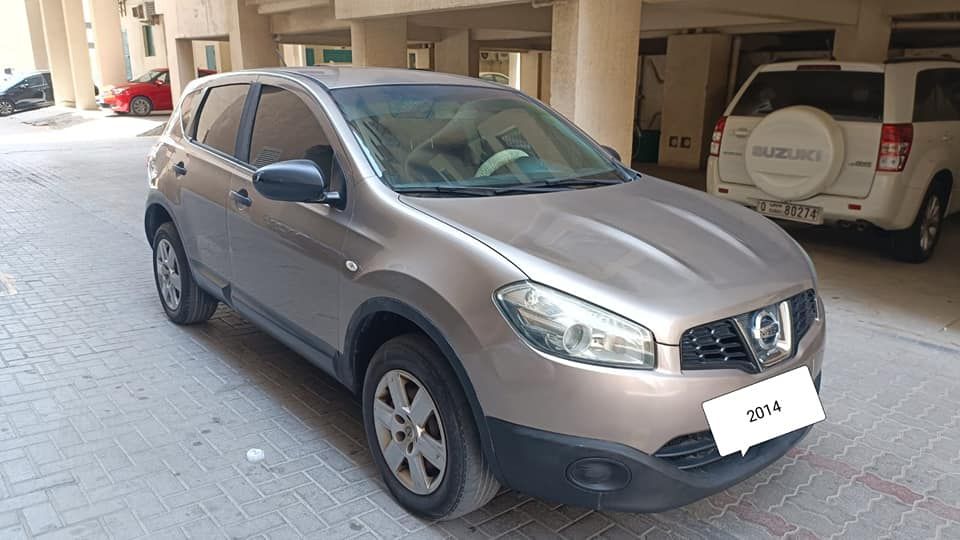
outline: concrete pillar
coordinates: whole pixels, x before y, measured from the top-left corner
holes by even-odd
[[[183,90],[190,81],[196,78],[197,69],[195,63],[192,39],[174,39],[172,48],[168,50],[168,59],[170,78],[170,85],[174,104],[178,101]]]
[[[722,34],[686,34],[669,36],[668,41],[662,111],[659,163],[663,165],[693,169],[699,169],[704,165],[709,148],[709,142],[714,124],[722,113],[725,106],[731,47],[731,36]]]
[[[641,2],[634,0],[570,0],[553,5],[550,103],[602,144],[614,147],[628,164],[631,156],[634,113],[635,109],[640,30]]]
[[[518,54],[517,84],[517,88],[529,96],[540,99],[540,95],[541,55],[536,52],[528,52]],[[511,79],[514,75],[511,72]]]
[[[35,68],[39,70],[44,70],[49,69],[49,65],[44,37],[43,24],[39,0],[26,0],[25,4],[31,44],[31,48],[33,55],[33,63]]]
[[[63,6],[60,0],[40,0],[43,33],[56,103],[73,107],[75,103],[72,68],[68,48],[64,21]]]
[[[229,25],[229,34],[232,68],[236,70],[264,67],[273,67],[281,65],[279,49],[271,29],[269,16],[259,14],[257,4],[249,3],[245,0],[225,0]]]
[[[540,54],[540,88],[538,97],[543,103],[550,104],[551,100],[551,53],[545,52]]]
[[[365,20],[351,21],[350,25],[352,56],[352,66],[406,68],[408,64],[407,51],[407,23],[406,16]]]
[[[73,81],[75,107],[80,109],[97,110],[97,105],[95,101],[94,84],[91,71],[91,66],[87,35],[82,3],[74,0],[63,0],[62,6],[66,36]]]
[[[126,79],[126,72],[124,63],[121,30],[121,22],[117,2],[113,0],[90,0],[90,16],[92,25],[99,76],[102,85],[123,83]]]
[[[509,53],[508,68],[508,76],[511,86],[516,89],[521,89],[520,84],[520,77],[521,55],[520,53]]]
[[[449,30],[444,32],[442,40],[435,44],[435,71],[475,77],[479,77],[480,52],[479,43],[472,40],[469,28],[461,30]]]
[[[843,61],[872,62],[882,62],[887,60],[892,24],[891,18],[884,9],[884,3],[870,0],[861,0],[857,24],[838,27],[835,31],[833,50],[833,56],[837,59]]]

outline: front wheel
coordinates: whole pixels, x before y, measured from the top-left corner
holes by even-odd
[[[15,110],[14,104],[10,101],[3,98],[0,102],[0,117],[10,116]]]
[[[913,225],[907,229],[894,232],[892,236],[892,255],[898,260],[913,263],[922,263],[929,259],[932,254],[939,239],[946,207],[945,190],[939,189],[935,186],[931,186],[919,210]]]
[[[486,463],[481,450],[479,434],[465,397],[446,359],[431,341],[421,335],[404,335],[388,341],[375,353],[365,377],[363,388],[363,412],[364,426],[371,453],[385,483],[397,501],[410,512],[431,519],[453,519],[484,506],[498,491],[499,485]]]
[[[129,109],[131,113],[137,116],[147,116],[153,111],[153,103],[147,98],[143,96],[136,96],[130,101]]]

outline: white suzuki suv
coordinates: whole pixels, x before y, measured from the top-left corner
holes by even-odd
[[[752,207],[769,217],[819,225],[824,223],[860,229],[875,228],[890,232],[893,256],[901,260],[921,263],[930,257],[938,240],[944,216],[960,211],[960,62],[942,59],[903,58],[882,64],[817,61],[788,62],[763,65],[752,74],[717,123],[712,136],[707,177],[708,193]]]

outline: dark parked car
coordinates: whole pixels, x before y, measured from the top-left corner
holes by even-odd
[[[17,111],[42,107],[52,105],[54,101],[53,88],[49,71],[36,71],[27,73],[14,75],[10,78],[0,83],[0,116],[8,116]]]

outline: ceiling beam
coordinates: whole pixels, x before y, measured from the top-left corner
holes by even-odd
[[[550,32],[552,27],[552,11],[548,9],[541,9],[533,8],[528,4],[464,10],[413,15],[408,19],[421,25],[445,28],[484,28],[510,30],[544,32]]]
[[[335,3],[337,17],[341,19],[368,18],[408,15],[458,10],[481,7],[490,7],[514,4],[529,4],[531,0],[341,0]]]
[[[330,7],[330,0],[285,0],[265,2],[264,0],[259,0],[258,5],[258,13],[264,15],[268,15],[293,11],[318,7]]]
[[[859,17],[859,0],[805,0],[801,1],[791,0],[681,0],[671,1],[643,0],[652,7],[656,6],[665,10],[674,10],[681,13],[700,10],[719,13],[793,21],[815,22],[842,25],[856,24]]]

